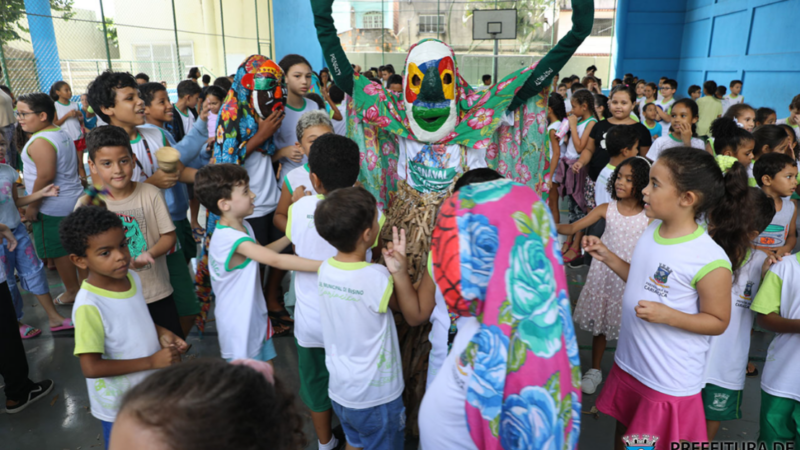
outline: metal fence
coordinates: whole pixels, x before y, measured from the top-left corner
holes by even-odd
[[[257,53],[272,56],[271,0],[0,0],[0,66],[2,70],[1,82],[17,94],[39,91],[48,92],[53,83],[60,80],[68,81],[76,97],[85,92],[89,83],[101,72],[108,69],[147,74],[151,81],[165,82],[172,93],[180,81],[187,78],[189,69],[197,66],[202,74],[209,74],[212,79],[232,73],[247,56]]]

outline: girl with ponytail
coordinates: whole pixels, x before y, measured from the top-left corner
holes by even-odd
[[[736,123],[733,119],[725,117],[720,117],[712,122],[710,132],[713,138],[709,138],[709,143],[715,154],[732,157],[742,164],[748,170],[748,184],[753,187],[758,186],[752,172],[752,164],[754,157],[755,139],[751,133]]]
[[[653,220],[637,242],[630,264],[611,252],[598,238],[590,236],[584,239],[584,249],[627,282],[623,297],[620,335],[614,364],[597,402],[598,410],[617,418],[615,448],[623,450],[622,436],[632,434],[657,436],[669,446],[680,441],[707,441],[707,433],[701,391],[705,384],[706,355],[709,348],[709,336],[722,334],[728,326],[731,310],[732,267],[737,268],[746,260],[750,246],[748,234],[753,227],[746,168],[735,160],[724,175],[714,157],[707,152],[686,147],[664,150],[650,172],[650,184],[643,190],[646,215]],[[707,231],[696,221],[704,216],[708,219]]]

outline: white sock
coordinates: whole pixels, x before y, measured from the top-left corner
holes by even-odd
[[[331,450],[335,448],[338,444],[338,442],[335,436],[332,436],[331,440],[326,444],[320,443],[322,442],[318,441],[319,445],[319,450]]]

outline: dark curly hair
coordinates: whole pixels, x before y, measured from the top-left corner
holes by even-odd
[[[293,396],[286,391],[278,379],[272,385],[263,374],[248,366],[231,364],[217,359],[203,358],[177,364],[156,372],[127,392],[121,404],[120,415],[126,415],[152,431],[172,450],[214,450],[228,448],[247,450],[273,449],[282,450],[305,448],[302,417],[297,412]]]
[[[617,196],[615,188],[615,184],[621,169],[625,166],[630,166],[632,173],[632,182],[633,186],[632,195],[636,199],[639,206],[644,207],[643,190],[649,183],[650,163],[641,157],[634,156],[626,159],[621,162],[614,171],[608,182],[606,189],[610,194],[612,199],[617,201],[621,200]]]
[[[115,106],[116,98],[116,90],[127,87],[137,89],[138,85],[132,75],[126,72],[115,72],[107,70],[95,78],[88,86],[87,98],[89,103],[96,115],[100,117],[104,122],[110,123],[109,117],[101,111],[102,107],[110,108]]]
[[[115,213],[98,206],[84,206],[75,210],[68,216],[62,220],[59,230],[61,244],[67,252],[81,257],[85,257],[89,238],[105,232],[111,229],[124,227],[121,220]]]

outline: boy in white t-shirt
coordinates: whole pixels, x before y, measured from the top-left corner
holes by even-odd
[[[677,81],[671,79],[667,79],[662,83],[660,90],[661,97],[657,100],[656,104],[659,108],[658,115],[662,129],[669,130],[671,121],[671,107],[675,102],[674,95],[678,87]]]
[[[402,449],[404,444],[405,412],[402,399],[404,385],[398,339],[393,315],[389,311],[390,300],[395,310],[396,301],[393,297],[393,280],[387,268],[366,262],[366,251],[373,246],[380,233],[379,216],[375,198],[362,187],[341,188],[329,195],[317,205],[314,217],[314,224],[320,236],[338,250],[337,254],[320,265],[318,280],[319,301],[326,366],[330,374],[328,391],[334,411],[340,420],[349,446],[365,449]]]
[[[256,241],[252,227],[244,219],[253,213],[255,194],[249,190],[249,175],[243,167],[232,164],[216,164],[202,167],[196,175],[195,192],[202,205],[220,218],[210,244],[208,264],[212,287],[216,295],[215,312],[222,357],[228,360],[248,358],[267,361],[277,356],[271,338],[273,334],[260,281],[258,264],[265,264],[278,269],[287,270],[314,271],[319,267],[320,262],[277,253],[290,244],[285,237],[265,246]]]
[[[762,155],[753,166],[753,175],[757,184],[774,202],[776,212],[770,224],[753,242],[757,248],[777,256],[782,256],[792,251],[797,241],[796,232],[797,206],[791,196],[796,188],[798,171],[795,160],[786,154],[772,152]]]
[[[192,130],[194,124],[197,119],[197,114],[195,110],[201,91],[200,85],[191,80],[185,80],[178,83],[177,90],[178,100],[174,105],[174,110],[178,113],[173,116],[172,125],[172,133],[176,140],[179,141]]]
[[[75,326],[75,355],[79,357],[82,371],[86,379],[92,415],[102,421],[106,445],[122,399],[127,391],[142,381],[154,370],[180,362],[180,355],[188,350],[188,344],[165,328],[155,325],[150,316],[139,276],[128,269],[134,263],[128,248],[128,240],[121,220],[115,213],[96,206],[80,207],[63,220],[60,229],[62,245],[70,254],[70,259],[75,266],[88,272],[74,303],[72,315]]]
[[[771,262],[767,254],[753,246],[744,262],[735,273],[731,299],[731,313],[729,325],[722,335],[710,337],[710,341],[705,374],[705,384],[702,393],[709,440],[713,441],[722,421],[734,420],[742,418],[741,407],[745,383],[752,327],[754,315],[750,308],[753,300],[759,290],[761,281]],[[773,202],[764,192],[757,188],[751,186],[750,195],[754,208],[754,228],[750,234],[751,241],[769,226],[775,213]]]
[[[602,169],[597,178],[595,190],[595,202],[597,206],[610,202],[611,196],[608,187],[608,182],[612,175],[618,165],[628,158],[638,155],[638,134],[632,126],[624,125],[619,125],[611,128],[607,131],[599,145],[606,150],[610,158],[609,163]]]
[[[723,116],[730,107],[736,104],[744,103],[744,96],[740,95],[743,87],[743,84],[741,80],[732,80],[729,85],[730,89],[729,93],[723,97],[722,103],[723,107]]]

